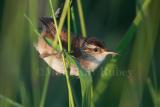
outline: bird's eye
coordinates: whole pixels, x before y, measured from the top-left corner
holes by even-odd
[[[94,52],[98,52],[98,49],[96,48],[94,48]]]

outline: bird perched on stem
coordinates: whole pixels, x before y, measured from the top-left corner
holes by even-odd
[[[96,39],[91,37],[89,38],[85,38],[77,36],[76,35],[72,33],[71,36],[71,48],[72,50],[71,55],[73,55],[80,64],[81,66],[84,70],[92,72],[93,71],[100,65],[107,55],[115,55],[118,53],[108,51],[102,42]],[[43,28],[41,35],[35,45],[36,50],[39,52],[41,58],[54,70],[58,73],[63,74],[65,73],[61,55],[62,53],[57,51],[45,41],[45,37],[46,38],[53,40],[55,39],[56,31],[54,23],[52,18],[43,17],[39,19],[42,22]],[[68,35],[67,31],[63,28],[60,34],[60,38],[62,42],[63,48],[67,50],[68,42]],[[77,69],[76,65],[71,65],[70,68],[70,75],[73,75],[78,76],[78,67]]]

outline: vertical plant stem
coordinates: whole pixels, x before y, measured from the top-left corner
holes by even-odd
[[[55,15],[55,13],[53,7],[52,2],[53,1],[49,0],[49,2],[51,10],[52,15],[56,29],[57,31],[58,27],[57,29],[58,24],[57,26],[57,21]]]
[[[68,53],[72,52],[71,51],[71,39],[70,35],[71,37],[70,33],[71,35],[70,23],[71,23],[70,18],[70,8],[68,8],[68,16],[67,14],[68,18],[67,16],[68,22],[67,20],[68,24]]]
[[[49,80],[51,74],[51,70],[50,72],[49,67],[47,67],[47,71],[45,77],[43,89],[42,95],[40,103],[40,107],[44,107],[45,103],[46,96],[48,88]]]
[[[39,68],[38,64],[39,66],[38,60],[36,56],[35,52],[33,48],[30,48],[30,60],[31,72],[30,70],[31,75],[32,85],[33,101],[33,106],[35,107],[39,106],[40,98],[40,75]],[[29,5],[28,8],[28,15],[32,21],[33,25],[35,25],[35,28],[39,27],[37,25],[38,20],[37,19],[38,15],[37,17],[38,13],[37,15],[38,0],[28,0]],[[29,31],[30,39],[29,37],[30,41],[33,41],[37,39],[37,37],[32,35],[34,35],[34,32],[32,32],[33,28],[30,28]]]
[[[79,70],[79,74],[81,86],[82,98],[82,107],[94,107],[93,92],[92,77],[92,75],[86,71],[83,72],[83,70]],[[81,28],[82,32],[82,35],[84,38],[88,36],[87,35],[86,30],[84,17],[83,12],[81,1],[82,0],[77,0],[78,10],[79,15],[80,19]]]
[[[160,107],[158,106],[160,103],[158,103],[158,94],[156,89],[154,88],[150,78],[148,78],[147,81],[148,88],[152,98],[154,105],[154,107]]]
[[[22,79],[19,84],[20,88],[20,92],[22,105],[26,107],[30,107],[31,106],[31,102],[29,96],[29,92],[28,92],[24,82]]]
[[[72,6],[71,9],[71,15],[73,23],[73,28],[75,33],[77,33],[77,28],[75,16],[74,12],[74,8]]]
[[[55,14],[53,7],[52,2],[53,1],[49,0],[49,2],[51,10],[52,16],[54,21],[55,29],[56,27],[56,31],[57,33],[58,26]],[[58,37],[56,34],[53,44],[53,48],[54,47],[57,45]]]
[[[44,107],[46,96],[47,91],[48,87],[49,78],[51,74],[51,70],[50,72],[49,67],[46,73],[44,84],[42,95],[40,102],[40,107]],[[30,24],[36,35],[39,36],[41,35],[37,30],[30,18],[26,15],[24,15],[24,16]],[[23,91],[23,90],[22,89],[22,91]]]
[[[81,28],[82,32],[82,36],[85,37],[87,37],[86,29],[84,17],[83,12],[81,1],[82,0],[77,0],[78,10],[79,15],[80,19]]]

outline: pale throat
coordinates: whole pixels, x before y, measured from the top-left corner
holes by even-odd
[[[80,63],[83,69],[84,68],[86,70],[93,71],[102,63],[105,58],[106,55],[93,55],[87,54],[89,55],[83,55],[83,56],[79,58]]]

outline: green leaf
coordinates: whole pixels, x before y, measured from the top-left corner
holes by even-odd
[[[0,100],[8,102],[10,104],[15,107],[25,107],[20,104],[6,97],[2,95],[0,95]]]
[[[141,24],[142,18],[141,11],[138,11],[136,16],[132,24],[128,30],[127,31],[120,43],[116,49],[117,50],[119,55],[114,57],[115,58],[112,58],[109,62],[105,64],[105,68],[101,73],[101,75],[99,79],[95,88],[95,101],[97,101],[105,90],[107,88],[109,79],[111,78],[111,75],[103,75],[106,74],[111,74],[107,72],[113,72],[114,70],[114,68],[115,70],[117,66],[116,65],[121,56],[121,53],[122,55],[124,51],[125,53],[125,49],[128,48],[128,44],[131,43],[132,39],[133,40],[134,35],[137,30],[139,25]],[[150,0],[146,0],[143,5],[143,10],[146,10],[150,2]]]
[[[94,107],[93,93],[92,78],[90,71],[86,71],[81,67],[79,63],[75,58],[71,56],[67,53],[65,52],[66,57],[70,62],[70,64],[73,64],[77,66],[79,72],[79,76],[81,85],[82,102],[82,107]]]

